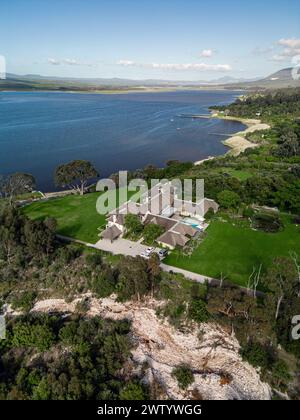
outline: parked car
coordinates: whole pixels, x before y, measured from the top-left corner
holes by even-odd
[[[152,247],[148,247],[150,248],[147,248],[146,253],[145,251],[146,255],[150,256],[155,250],[156,249]]]
[[[160,251],[159,249],[158,255],[161,260],[162,260],[168,256],[168,250],[166,249],[161,249]]]

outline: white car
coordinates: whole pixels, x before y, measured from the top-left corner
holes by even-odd
[[[145,251],[146,255],[150,256],[155,250],[156,249],[152,247],[148,247],[150,248],[147,248],[146,253]]]

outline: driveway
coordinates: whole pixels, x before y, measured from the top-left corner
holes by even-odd
[[[112,242],[106,239],[103,239],[97,242],[94,246],[97,249],[111,253],[115,255],[123,255],[135,257],[139,255],[143,252],[146,251],[147,247],[138,242],[134,242],[124,239],[120,238]]]

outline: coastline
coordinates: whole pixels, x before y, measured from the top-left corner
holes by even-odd
[[[238,132],[234,135],[221,142],[226,146],[230,149],[230,150],[220,157],[228,155],[233,156],[238,156],[242,153],[247,149],[252,148],[256,148],[261,145],[254,143],[252,143],[244,137],[249,133],[253,133],[257,131],[267,130],[271,128],[270,125],[261,122],[261,120],[255,119],[246,119],[234,117],[219,116],[221,115],[214,113],[207,118],[213,118],[231,121],[237,121],[247,126],[245,130]],[[209,157],[205,159],[194,162],[195,166],[198,166],[209,160],[216,159],[221,156],[216,156],[214,157]]]

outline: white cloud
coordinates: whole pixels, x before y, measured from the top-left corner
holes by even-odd
[[[286,61],[290,61],[291,58],[300,54],[300,39],[282,39],[277,42],[277,44],[281,47],[285,47],[279,53],[274,55],[272,58],[275,61],[281,62]]]
[[[61,62],[57,60],[52,58],[48,58],[48,63],[52,65],[60,65],[61,63]]]
[[[226,72],[232,70],[231,66],[228,64],[218,64],[214,65],[212,64],[198,63],[185,63],[181,64],[171,63],[140,63],[129,60],[121,60],[116,63],[119,65],[128,67],[128,66],[144,68],[153,69],[169,70],[180,71],[192,70],[201,71],[213,71]]]
[[[116,63],[119,65],[126,66],[132,66],[136,64],[132,61],[128,60],[120,60]]]
[[[214,52],[212,49],[205,49],[201,51],[200,56],[201,57],[205,58],[209,58],[213,56]]]
[[[279,54],[277,54],[273,56],[272,59],[274,61],[280,62],[287,61],[287,57]]]
[[[62,65],[81,66],[93,66],[93,64],[91,63],[86,62],[74,59],[67,58],[60,60],[59,60],[52,58],[48,58],[48,63],[52,65]]]
[[[278,44],[282,46],[284,46],[290,49],[295,49],[300,48],[300,39],[296,39],[294,38],[292,39],[282,39],[278,41]]]

